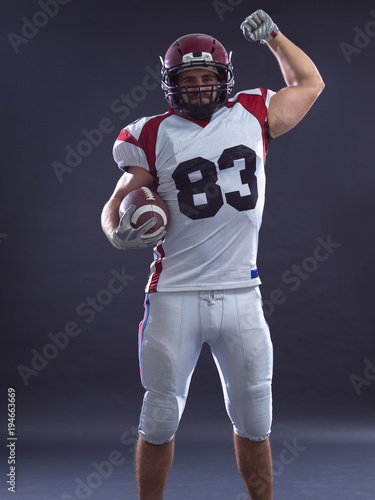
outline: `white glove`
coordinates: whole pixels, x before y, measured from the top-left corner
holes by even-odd
[[[246,18],[240,27],[242,29],[244,37],[249,41],[259,41],[263,44],[267,43],[272,40],[276,36],[279,31],[279,29],[276,24],[272,21],[271,17],[265,12],[263,10],[259,9]]]
[[[150,234],[145,234],[150,228],[154,226],[157,221],[156,217],[151,219],[138,228],[136,229],[131,226],[130,220],[135,210],[135,205],[131,205],[125,212],[120,221],[118,228],[113,231],[112,233],[107,235],[108,239],[115,248],[120,249],[139,249],[156,244],[165,234],[165,227],[162,227]]]

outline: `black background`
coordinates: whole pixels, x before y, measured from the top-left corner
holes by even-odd
[[[335,433],[339,421],[367,425],[373,434],[375,371],[364,367],[370,362],[374,367],[374,162],[372,154],[374,105],[375,5],[370,2],[272,2],[226,1],[227,9],[212,1],[71,1],[59,7],[59,12],[27,42],[19,45],[17,54],[8,38],[10,31],[20,36],[24,17],[30,20],[41,7],[36,1],[19,1],[2,5],[1,28],[1,207],[0,220],[2,368],[2,433],[5,438],[7,387],[17,388],[17,432],[21,447],[75,443],[111,442],[137,422],[143,393],[138,374],[137,329],[143,314],[143,291],[151,258],[151,250],[123,253],[112,248],[100,229],[100,213],[121,174],[111,156],[112,146],[121,128],[137,118],[164,112],[168,108],[159,86],[150,78],[153,90],[139,90],[150,68],[156,71],[158,58],[178,36],[193,32],[212,33],[232,52],[237,91],[258,86],[279,90],[284,84],[276,61],[266,46],[246,42],[238,28],[244,18],[259,7],[269,12],[282,31],[314,60],[327,86],[309,113],[295,129],[269,144],[266,205],[261,233],[258,265],[263,283],[261,289],[275,349],[274,398],[276,428],[302,422]],[[205,347],[194,377],[180,433],[209,433],[214,421],[227,423],[219,382],[209,351]],[[66,164],[66,145],[76,150],[86,131],[96,130],[103,119],[110,120],[111,128],[78,165],[58,178],[51,164]],[[47,366],[22,379],[20,365],[31,369],[35,350],[41,353],[51,341],[48,335],[63,331],[69,322],[75,322],[80,332],[62,349],[53,348]],[[104,296],[114,270],[127,276],[127,284],[100,310],[81,316],[76,309],[90,297]],[[336,244],[326,261],[311,260],[320,242],[329,239]],[[306,266],[295,290],[281,277],[296,266]],[[123,93],[132,96],[133,109],[115,111],[114,103]],[[355,41],[355,26],[362,30],[372,21],[372,37]],[[341,43],[361,44],[347,61]],[[282,296],[282,303],[271,305],[274,295]]]

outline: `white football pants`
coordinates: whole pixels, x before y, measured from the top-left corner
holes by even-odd
[[[158,292],[145,295],[145,315],[139,329],[139,355],[142,384],[146,390],[140,415],[139,434],[149,443],[162,444],[170,441],[176,432],[184,409],[191,379],[204,342],[209,343],[221,380],[226,408],[236,434],[254,441],[264,441],[270,434],[272,415],[272,402],[271,387],[273,355],[269,329],[263,314],[260,292],[258,286],[230,290],[171,292]]]

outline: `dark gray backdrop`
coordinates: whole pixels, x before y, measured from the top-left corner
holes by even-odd
[[[2,141],[0,239],[1,273],[2,393],[4,421],[7,387],[17,388],[17,431],[21,446],[103,441],[115,439],[137,422],[142,393],[138,375],[137,328],[143,314],[143,292],[152,251],[122,253],[111,247],[100,229],[100,212],[121,174],[111,156],[112,145],[122,127],[139,117],[165,112],[167,106],[157,81],[158,58],[179,35],[203,31],[215,36],[232,52],[237,90],[261,86],[277,90],[284,85],[276,62],[267,47],[246,42],[238,27],[245,16],[260,7],[269,12],[284,33],[313,58],[327,86],[307,117],[290,133],[271,142],[267,162],[267,198],[260,240],[259,264],[265,308],[275,348],[275,426],[304,422],[334,431],[339,419],[364,425],[373,419],[375,378],[374,325],[374,163],[372,154],[374,103],[375,6],[369,1],[340,3],[318,2],[302,6],[301,2],[196,1],[69,1],[54,16],[35,14],[43,9],[36,1],[19,1],[2,7],[1,25],[2,87],[1,95]],[[219,382],[208,349],[204,349],[195,375],[181,432],[210,432],[210,421],[227,422]],[[25,26],[31,20],[40,25],[37,31]],[[101,127],[101,135],[92,131]]]

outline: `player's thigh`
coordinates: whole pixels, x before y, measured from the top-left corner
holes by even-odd
[[[217,341],[211,345],[213,355],[223,378],[224,388],[230,391],[231,400],[240,397],[248,387],[271,383],[273,364],[273,352],[269,329],[264,317],[260,292],[258,286],[244,289],[233,290],[226,294],[225,310],[221,334]]]
[[[236,434],[254,441],[261,441],[267,438],[270,433],[272,417],[272,397],[271,390],[272,368],[272,347],[269,330],[263,314],[260,294],[257,288],[248,289],[225,292],[225,307],[221,335],[215,343],[211,344],[211,348],[221,379],[227,412],[232,422]]]
[[[142,383],[146,389],[164,393],[168,392],[177,395],[184,395],[188,390],[189,383],[201,350],[201,344],[197,314],[197,297],[195,292],[159,292],[146,295],[145,308],[145,317],[140,326],[139,355]]]

